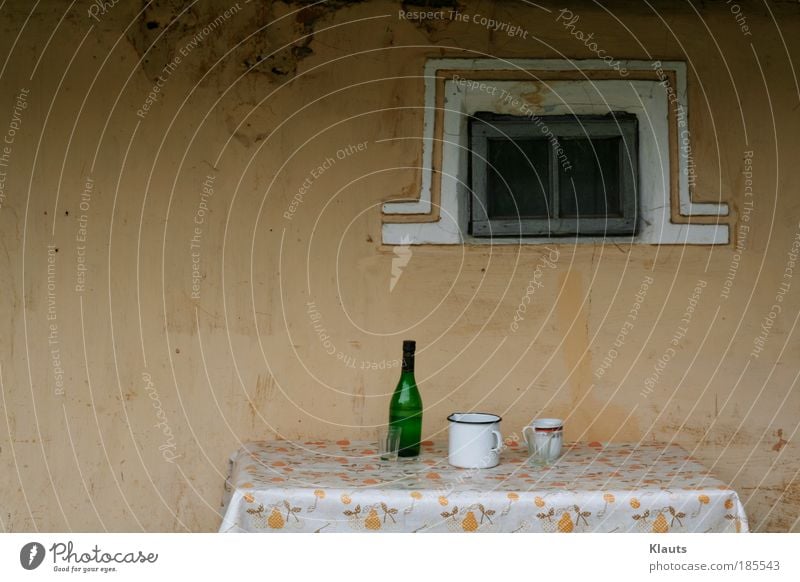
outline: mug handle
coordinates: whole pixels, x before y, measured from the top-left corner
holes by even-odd
[[[500,432],[496,430],[491,431],[495,437],[496,441],[496,447],[490,450],[493,452],[498,452],[502,449],[503,443],[502,436]]]
[[[528,425],[524,427],[522,431],[523,432],[523,436],[526,440],[527,442],[527,435],[526,431],[530,430],[532,431],[534,430],[532,426]]]

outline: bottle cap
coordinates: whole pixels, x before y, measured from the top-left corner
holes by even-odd
[[[411,353],[415,352],[416,346],[416,341],[412,340],[404,340],[403,343],[403,352],[406,353]]]

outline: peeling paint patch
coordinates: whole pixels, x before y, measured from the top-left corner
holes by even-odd
[[[215,28],[212,35],[192,53],[193,65],[184,69],[186,74],[198,79],[212,67],[236,76],[247,71],[268,77],[271,81],[282,82],[296,75],[299,63],[315,53],[311,46],[315,31],[323,20],[330,20],[342,9],[365,2],[365,0],[330,0],[322,4],[317,1],[303,0],[292,2],[255,2],[216,0],[192,4],[189,8],[182,0],[140,0],[143,7],[136,24],[126,31],[126,37],[142,59],[142,70],[151,82],[156,82],[164,66],[180,56],[181,48],[195,35],[211,26]],[[218,59],[233,46],[241,43],[228,61],[219,63]],[[236,13],[236,18],[226,19],[224,26],[213,26],[219,23],[220,14]]]
[[[333,0],[320,4],[314,0],[304,0],[294,3],[272,3],[259,7],[260,15],[258,22],[265,24],[270,22],[270,26],[259,31],[245,47],[245,56],[241,63],[246,71],[263,75],[274,81],[284,81],[295,76],[301,62],[314,54],[311,44],[314,39],[314,33],[322,20],[329,19],[341,9],[364,2],[366,0]],[[294,17],[280,18],[287,15],[290,11],[295,12]],[[297,5],[306,6],[297,11]]]

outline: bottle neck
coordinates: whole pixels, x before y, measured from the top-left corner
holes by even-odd
[[[414,358],[414,353],[405,353],[404,351],[403,355],[401,371],[404,373],[409,372],[413,374],[415,365]]]

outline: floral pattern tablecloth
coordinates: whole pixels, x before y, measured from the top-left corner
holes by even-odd
[[[748,522],[737,494],[676,445],[579,443],[565,446],[562,456],[547,468],[532,466],[523,443],[508,442],[498,467],[480,470],[458,469],[447,464],[447,443],[424,442],[418,459],[382,462],[370,442],[341,440],[300,442],[282,441],[248,443],[231,457],[223,504],[222,532],[688,532],[748,532]]]

